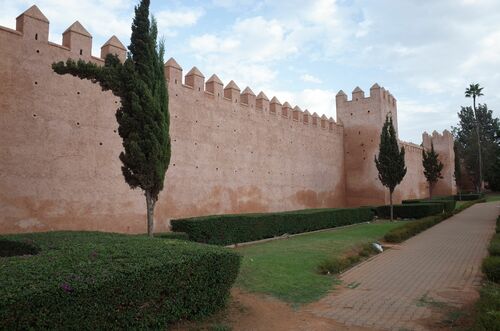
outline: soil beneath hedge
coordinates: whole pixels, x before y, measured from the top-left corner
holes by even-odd
[[[225,310],[206,320],[199,322],[182,322],[168,329],[176,331],[189,330],[226,331],[230,330],[235,331],[297,331],[316,330],[321,331],[325,330],[352,331],[366,331],[370,329],[358,327],[349,327],[342,324],[338,323],[331,319],[318,317],[306,311],[308,306],[296,309],[277,299],[264,295],[248,293],[234,287],[231,293],[231,300],[229,306]]]

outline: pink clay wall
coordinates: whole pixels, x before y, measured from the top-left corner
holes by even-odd
[[[51,63],[72,57],[102,63],[100,59],[90,56],[91,38],[76,24],[65,40],[71,49],[48,42],[48,22],[33,8],[18,19],[18,31],[0,27],[0,76],[4,78],[0,90],[0,233],[58,230],[92,230],[137,233],[146,231],[144,198],[139,190],[130,190],[123,180],[118,155],[121,150],[121,139],[116,132],[115,111],[119,100],[109,92],[102,92],[97,85],[69,76],[60,76],[52,72]],[[276,114],[270,114],[270,107],[264,102],[264,110],[256,110],[255,97],[246,95],[244,99],[250,106],[242,104],[239,92],[230,100],[204,91],[202,78],[197,76],[187,81],[196,88],[183,85],[180,80],[169,82],[172,149],[172,158],[165,185],[156,208],[156,231],[167,231],[170,218],[210,214],[289,210],[303,208],[344,206],[345,198],[342,126],[315,117],[316,125],[304,124],[301,110],[294,112],[296,120]],[[103,46],[103,55],[112,50],[120,52],[117,47]],[[273,109],[282,109],[275,103]]]
[[[215,75],[206,82],[202,73],[196,68],[191,69],[184,79],[181,67],[172,59],[166,63],[165,72],[168,82],[171,123],[172,157],[165,184],[156,208],[156,231],[168,231],[169,219],[210,214],[279,211],[296,209],[387,204],[389,200],[387,190],[379,183],[374,158],[378,151],[380,132],[386,115],[392,116],[397,130],[397,107],[395,98],[387,91],[375,84],[366,98],[362,89],[355,88],[350,102],[342,91],[337,96],[337,122],[272,98],[271,102],[262,92],[256,96],[248,87],[242,92],[233,81],[225,87]],[[131,190],[122,178],[118,156],[122,148],[115,117],[118,99],[109,92],[102,92],[99,86],[70,76],[59,76],[52,71],[51,64],[71,57],[102,64],[102,59],[91,56],[92,36],[76,21],[63,35],[63,46],[48,42],[49,21],[34,5],[17,18],[16,30],[0,27],[0,117],[0,233],[60,230],[88,230],[138,233],[146,231],[144,198],[140,190]],[[423,175],[421,147],[410,143],[400,142],[406,149],[407,175],[395,191],[395,203],[407,198],[427,197],[427,186]],[[443,134],[424,135],[424,146],[429,147],[431,138],[445,166],[443,180],[438,183],[435,192],[443,195],[454,194],[453,169],[453,144],[448,131]],[[101,49],[101,57],[113,52],[124,60],[126,49],[114,35]]]

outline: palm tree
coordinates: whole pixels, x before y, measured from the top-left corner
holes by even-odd
[[[479,175],[479,185],[478,192],[480,193],[482,189],[483,178],[482,177],[482,158],[481,145],[479,129],[479,123],[476,110],[476,98],[483,96],[482,92],[483,88],[478,84],[470,84],[469,88],[466,88],[465,93],[465,97],[473,97],[473,108],[475,120],[475,125],[477,138],[478,150]]]

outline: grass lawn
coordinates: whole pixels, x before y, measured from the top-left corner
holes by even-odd
[[[469,201],[456,201],[455,209],[457,209],[463,205],[464,204],[468,202]]]
[[[375,223],[357,225],[341,229],[301,235],[290,238],[242,247],[235,250],[243,256],[242,264],[236,285],[248,291],[268,294],[290,303],[301,304],[317,300],[328,292],[337,281],[335,277],[317,274],[316,268],[325,259],[335,256],[339,257],[365,243],[375,241],[383,237],[385,233],[394,228],[401,226],[403,222],[379,222]]]
[[[493,193],[491,194],[487,194],[486,199],[487,202],[498,201],[500,201],[500,193]]]

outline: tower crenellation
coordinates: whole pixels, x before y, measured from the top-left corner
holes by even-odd
[[[199,92],[203,93],[205,90],[205,77],[199,70],[195,65],[186,75],[185,78],[185,85],[186,85],[192,88],[195,92]]]
[[[256,105],[256,96],[252,90],[247,86],[243,91],[241,94],[241,100],[242,104],[244,104],[253,109]]]
[[[72,54],[74,56],[82,58],[91,58],[92,42],[92,37],[90,33],[85,29],[79,21],[76,21],[69,27],[63,32],[63,40],[62,45],[68,48]]]

